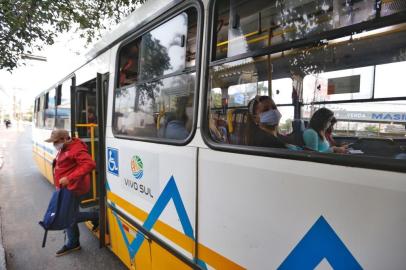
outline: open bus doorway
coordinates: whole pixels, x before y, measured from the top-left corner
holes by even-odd
[[[75,114],[72,118],[72,134],[80,139],[87,144],[89,153],[98,165],[99,162],[98,157],[98,131],[97,126],[98,122],[96,96],[96,78],[95,78],[74,87],[72,95],[74,99],[72,103],[72,114]],[[81,203],[81,206],[86,208],[93,207],[98,211],[99,183],[97,170],[92,172],[91,179],[91,185],[89,193],[84,197]]]

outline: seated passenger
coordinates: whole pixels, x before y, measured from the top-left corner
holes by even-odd
[[[341,147],[348,148],[348,144],[344,143],[338,143],[338,142],[334,140],[333,135],[332,135],[334,130],[334,126],[337,122],[337,120],[334,116],[331,121],[330,127],[326,130],[325,134],[326,138],[330,144],[330,146],[336,146]]]
[[[278,131],[278,126],[282,115],[277,108],[273,100],[268,96],[257,96],[249,102],[248,106],[249,116],[256,125],[252,127],[252,130],[250,130],[251,138],[251,142],[249,142],[250,145],[266,147],[281,148],[286,148],[294,150],[300,150],[300,148],[294,145],[288,144],[281,140]]]
[[[227,131],[226,127],[222,126],[219,127],[217,124],[217,121],[212,113],[210,113],[209,118],[209,128],[210,134],[212,139],[217,142],[228,143],[227,136]]]
[[[176,111],[174,115],[176,117],[173,119],[167,119],[168,121],[166,125],[164,133],[164,137],[170,139],[174,139],[183,140],[187,138],[190,132],[187,130],[185,126],[187,121],[186,108],[186,103],[187,99],[183,98],[178,98],[177,102]]]
[[[305,130],[303,134],[303,138],[306,148],[319,152],[347,153],[347,149],[344,147],[331,146],[329,142],[326,137],[326,133],[327,129],[331,126],[331,123],[334,117],[334,113],[330,110],[326,108],[319,108],[313,115],[310,120],[309,128]]]

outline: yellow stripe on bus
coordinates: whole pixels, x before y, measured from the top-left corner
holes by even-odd
[[[201,244],[198,244],[199,255],[199,259],[200,259],[211,266],[217,269],[221,268],[231,270],[242,270],[246,268],[244,268],[212,250],[209,248]],[[194,255],[194,241],[190,238],[168,225],[158,220],[154,226],[153,229],[170,240],[176,244],[180,247]],[[136,218],[143,222],[147,219],[148,215],[146,212],[130,203],[124,199],[114,193],[110,191],[107,194],[107,199],[114,203],[129,213]]]

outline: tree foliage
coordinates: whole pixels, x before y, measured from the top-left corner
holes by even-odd
[[[56,36],[61,33],[74,29],[78,30],[81,37],[86,38],[87,42],[90,42],[100,35],[100,30],[110,27],[135,10],[138,5],[147,1],[145,0],[34,0],[0,0],[0,69],[5,69],[11,71],[17,67],[21,60],[22,54],[30,54],[34,51],[39,50],[45,45],[52,45]]]

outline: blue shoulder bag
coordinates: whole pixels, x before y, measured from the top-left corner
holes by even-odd
[[[76,219],[78,208],[76,205],[77,201],[73,192],[65,188],[64,188],[54,191],[43,219],[43,220],[38,223],[45,229],[42,247],[45,247],[47,236],[48,230],[62,230],[72,226],[76,221]]]

